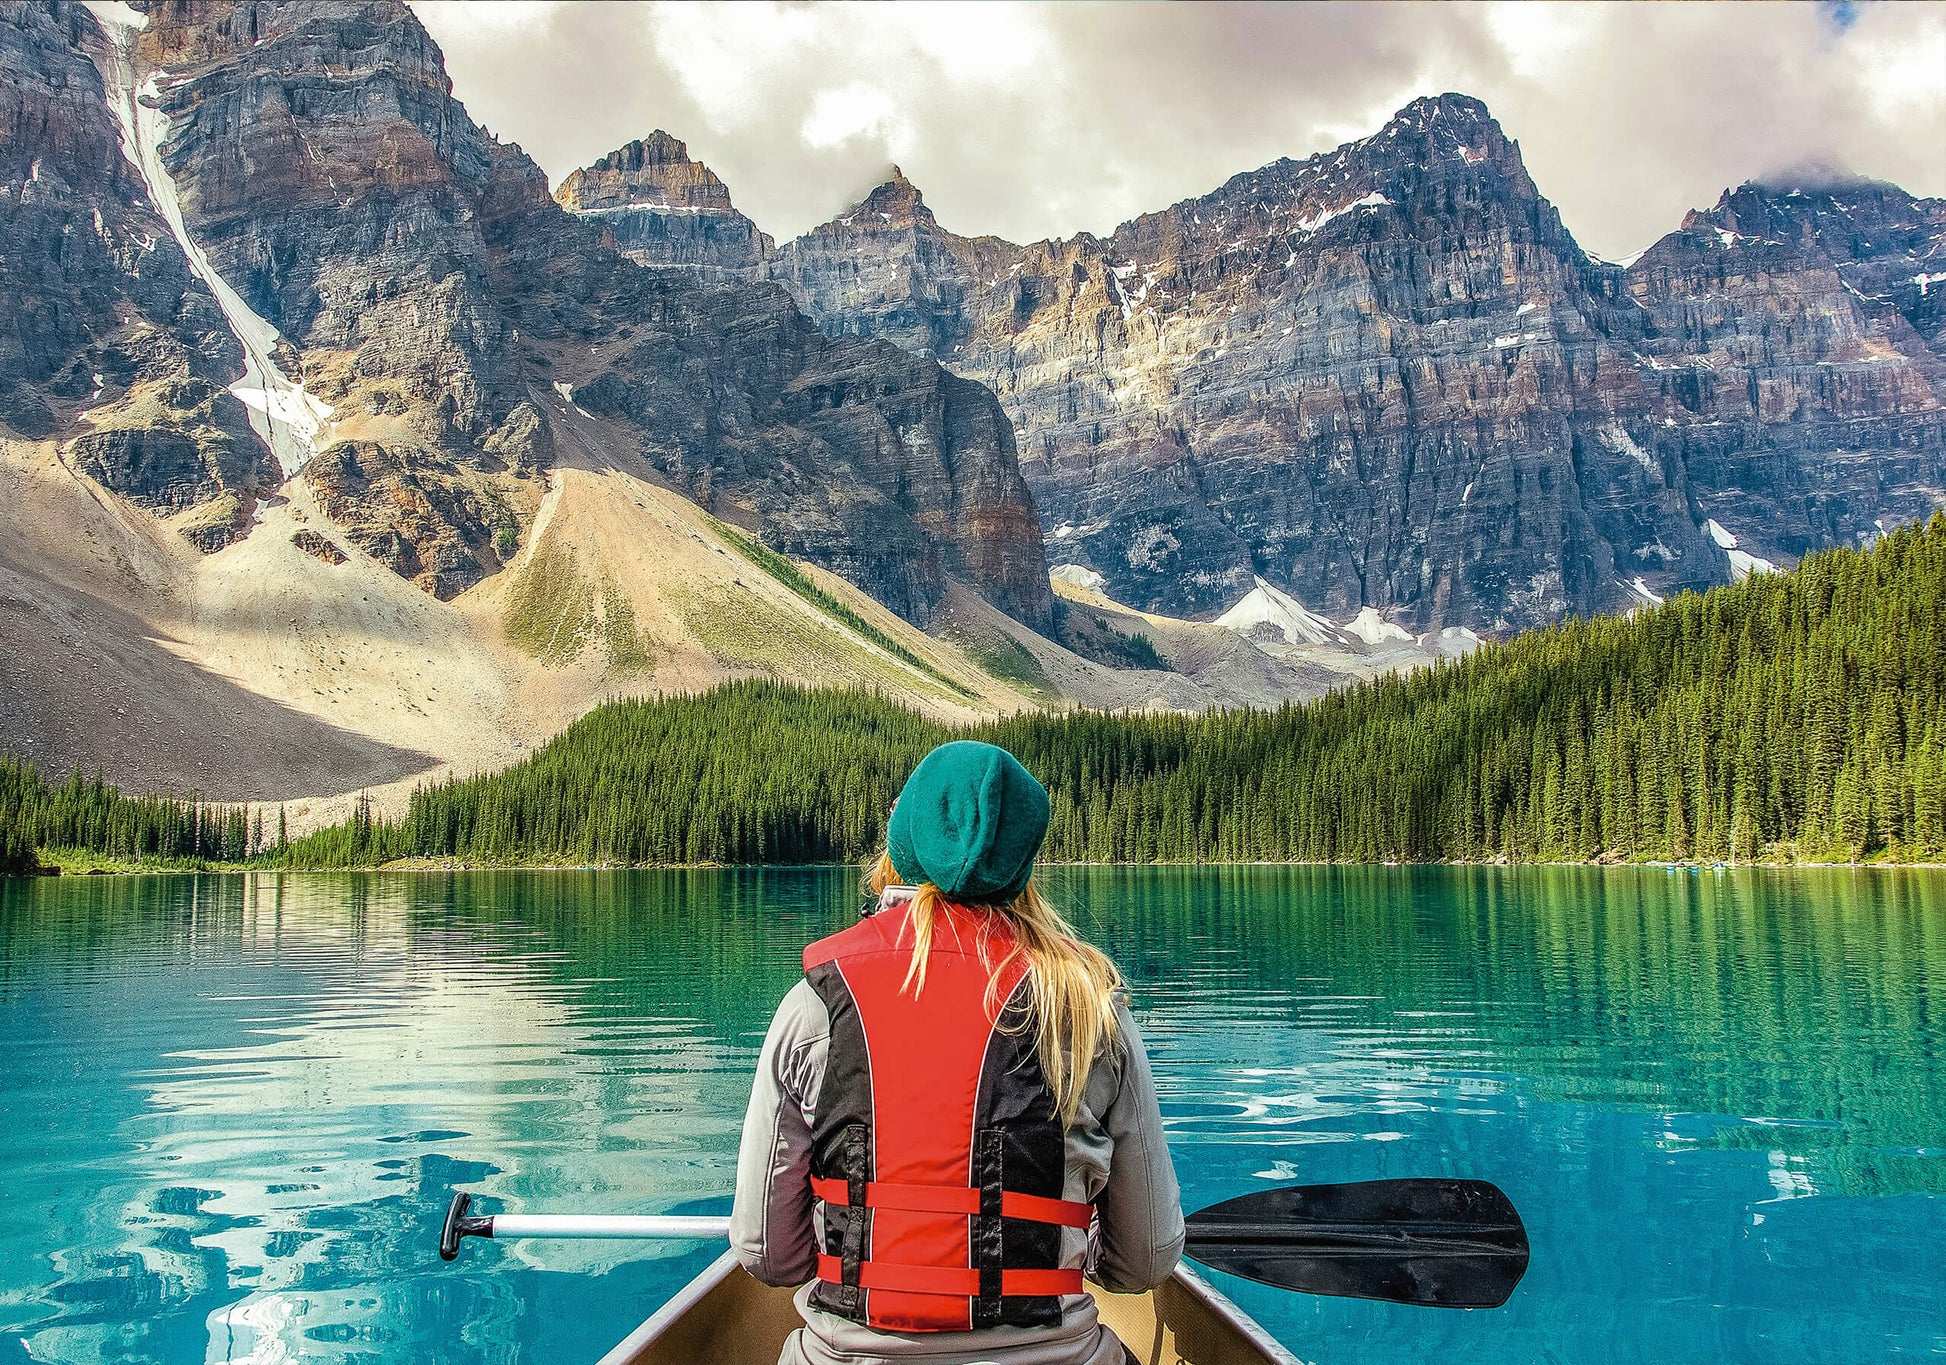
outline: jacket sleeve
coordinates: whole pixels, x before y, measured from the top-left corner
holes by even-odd
[[[762,1045],[740,1145],[729,1240],[743,1267],[764,1284],[798,1285],[814,1277],[816,1267],[816,1244],[810,1183],[811,1123],[828,1048],[829,1020],[822,1002],[807,982],[800,982],[784,997]]]
[[[1173,1272],[1183,1249],[1185,1232],[1178,1185],[1163,1130],[1153,1074],[1141,1038],[1125,1007],[1117,1002],[1117,1023],[1123,1045],[1120,1087],[1100,1120],[1113,1143],[1107,1180],[1096,1201],[1097,1221],[1093,1279],[1112,1292],[1139,1292],[1160,1285]]]

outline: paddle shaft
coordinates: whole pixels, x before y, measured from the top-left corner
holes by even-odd
[[[1502,1192],[1487,1182],[1443,1179],[1394,1179],[1346,1184],[1274,1188],[1236,1197],[1187,1216],[1185,1255],[1217,1270],[1299,1292],[1444,1307],[1494,1307],[1506,1301],[1528,1267],[1529,1247],[1518,1213]],[[723,1216],[470,1215],[471,1194],[455,1194],[442,1229],[440,1255],[452,1261],[466,1236],[507,1237],[712,1240],[727,1237],[729,1220]]]
[[[722,1239],[728,1237],[728,1216],[634,1216],[497,1214],[486,1218],[490,1228],[483,1234],[492,1237],[544,1237],[590,1239]]]
[[[728,1237],[729,1218],[720,1216],[531,1215],[525,1214],[471,1215],[471,1193],[461,1192],[454,1195],[442,1228],[439,1249],[442,1260],[455,1260],[464,1237],[541,1237],[591,1239],[654,1239],[711,1240]]]
[[[470,1233],[496,1239],[524,1237],[577,1239],[710,1240],[727,1238],[729,1219],[725,1216],[538,1215],[499,1214],[484,1217],[484,1227]],[[1303,1230],[1307,1243],[1332,1248],[1366,1247],[1374,1254],[1399,1254],[1416,1250],[1415,1238],[1442,1230],[1436,1225],[1400,1225],[1382,1228],[1354,1225],[1307,1224]],[[1190,1245],[1192,1255],[1196,1240],[1209,1239],[1231,1243],[1257,1241],[1282,1244],[1290,1240],[1289,1229],[1248,1224],[1206,1225],[1200,1226]],[[1466,1253],[1495,1249],[1492,1244],[1444,1238],[1439,1246]]]

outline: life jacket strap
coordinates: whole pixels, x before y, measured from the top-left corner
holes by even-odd
[[[919,1266],[866,1260],[860,1264],[858,1284],[864,1289],[965,1298],[979,1297],[981,1289],[981,1271],[970,1267]],[[1001,1293],[1006,1296],[1053,1296],[1085,1293],[1083,1273],[1079,1268],[1060,1269],[1010,1269],[1001,1271]],[[839,1283],[844,1269],[840,1258],[819,1254],[818,1277],[825,1282]]]
[[[864,1206],[926,1213],[977,1215],[982,1212],[980,1188],[880,1182],[867,1183]],[[1001,1192],[1001,1217],[1079,1228],[1089,1227],[1093,1210],[1090,1204],[1008,1191]],[[848,1207],[851,1199],[847,1180],[814,1178],[810,1181],[814,1196],[835,1207]]]

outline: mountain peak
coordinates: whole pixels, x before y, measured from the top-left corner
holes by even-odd
[[[1390,162],[1413,161],[1422,164],[1444,164],[1453,159],[1521,182],[1527,180],[1517,144],[1508,138],[1484,102],[1469,95],[1452,92],[1416,98],[1398,111],[1377,133],[1355,145]]]
[[[631,141],[595,163],[588,170],[638,172],[646,167],[674,164],[693,164],[684,142],[663,129],[656,129],[646,138]]]
[[[895,163],[890,168],[890,177],[878,185],[858,204],[838,220],[851,227],[870,229],[875,227],[908,228],[918,224],[936,227],[936,220],[918,188],[909,181]]]
[[[1481,126],[1490,127],[1496,134],[1501,130],[1485,103],[1475,97],[1456,92],[1448,92],[1434,96],[1420,96],[1394,114],[1381,133],[1409,129],[1428,132],[1436,123],[1449,123],[1459,130]]]
[[[1725,190],[1724,201],[1739,193],[1750,192],[1773,198],[1818,195],[1828,196],[1859,191],[1876,193],[1890,190],[1902,194],[1898,187],[1845,168],[1821,161],[1808,161],[1776,169],[1751,178],[1734,191]]]
[[[570,174],[554,193],[555,202],[571,212],[600,220],[612,235],[615,247],[635,262],[660,268],[682,268],[709,282],[744,281],[758,278],[775,244],[733,205],[728,188],[707,165],[690,157],[684,142],[659,128],[645,138],[631,141],[595,162]]]
[[[555,200],[570,211],[583,212],[638,206],[668,211],[734,213],[727,186],[704,164],[689,157],[685,142],[658,128],[647,137],[632,141],[583,168],[571,173],[555,193]]]
[[[1918,199],[1896,185],[1827,166],[1815,165],[1765,175],[1724,191],[1713,207],[1688,212],[1678,232],[1716,238],[1724,249],[1749,241],[1773,247],[1788,247],[1836,260],[1877,264],[1857,267],[1869,275],[1890,272],[1878,293],[1887,297],[1911,288],[1936,255],[1938,234],[1946,220],[1940,201]],[[1916,326],[1926,335],[1938,325],[1927,321],[1931,313],[1922,307]],[[1847,281],[1860,289],[1866,275],[1853,275]]]

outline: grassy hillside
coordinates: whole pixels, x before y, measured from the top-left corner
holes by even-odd
[[[930,746],[960,733],[1005,745],[1048,783],[1055,802],[1046,857],[1080,861],[1550,859],[1946,858],[1946,515],[1887,536],[1870,550],[1820,553],[1787,574],[1762,575],[1630,617],[1570,622],[1407,677],[1387,677],[1302,705],[1195,716],[1027,715],[953,731],[872,694],[742,682],[695,696],[604,705],[512,769],[421,790],[398,823],[359,818],[288,845],[273,840],[261,857],[288,866],[367,864],[411,855],[493,861],[729,862],[855,860],[874,849],[903,776]],[[38,843],[78,843],[72,824],[49,830],[33,802],[7,804],[22,782],[0,768],[0,819],[23,819]]]

